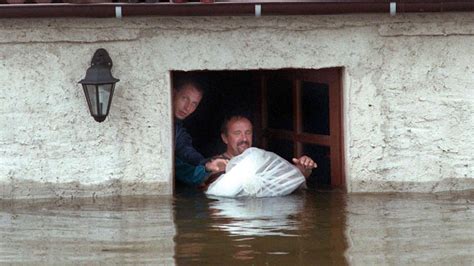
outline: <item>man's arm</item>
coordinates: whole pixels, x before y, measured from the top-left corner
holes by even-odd
[[[208,178],[211,174],[219,172],[224,170],[228,160],[221,159],[217,159],[210,161],[204,165],[194,166],[181,160],[180,158],[176,157],[175,160],[175,174],[176,180],[189,186],[197,186],[203,184]]]
[[[175,160],[175,176],[176,180],[189,186],[197,186],[204,182],[207,178],[209,174],[205,171],[205,167],[201,165],[197,166],[191,165],[176,157]]]
[[[183,161],[190,164],[195,166],[206,163],[207,160],[193,147],[192,142],[192,138],[183,126],[179,124],[176,124],[175,141],[175,156],[180,158]]]
[[[302,173],[306,178],[311,174],[312,170],[312,169],[317,168],[317,164],[309,157],[307,156],[303,156],[299,158],[293,158],[293,162],[295,165]]]

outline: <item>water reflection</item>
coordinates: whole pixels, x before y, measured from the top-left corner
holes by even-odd
[[[199,264],[222,265],[240,265],[244,264],[267,265],[288,265],[299,264],[304,265],[329,264],[346,265],[344,253],[347,248],[347,243],[345,237],[345,195],[341,193],[307,191],[297,194],[283,197],[265,198],[244,198],[240,199],[218,198],[209,199],[204,196],[183,193],[178,195],[175,203],[177,234],[175,238],[176,244],[176,262],[180,265]]]
[[[181,193],[175,197],[117,198],[96,200],[88,199],[28,201],[17,201],[11,202],[0,199],[0,264],[79,264],[92,265],[96,264],[213,265],[343,265],[348,263],[358,265],[441,264],[474,265],[474,192],[435,194],[347,194],[331,191],[309,191],[280,198],[238,199],[208,199],[201,192]]]
[[[20,201],[10,202],[0,200],[0,264],[9,263],[58,265],[69,264],[116,264],[141,262],[155,264],[173,264],[174,246],[173,237],[176,231],[173,223],[172,198],[168,197],[144,198],[123,198],[119,197],[96,200],[89,199]]]
[[[228,231],[231,235],[252,236],[264,236],[269,235],[292,236],[299,236],[294,234],[300,225],[300,221],[294,218],[303,211],[305,198],[298,195],[292,195],[285,197],[255,198],[244,198],[240,199],[224,198],[215,198],[215,201],[210,202],[209,206],[213,219],[222,221],[222,224],[214,224],[212,227]]]
[[[412,194],[408,193],[390,194],[357,194],[349,196],[347,210],[348,236],[351,240],[351,245],[346,254],[351,264],[362,265],[425,265],[429,264],[440,265],[474,265],[474,190],[464,192],[450,192],[434,194]]]

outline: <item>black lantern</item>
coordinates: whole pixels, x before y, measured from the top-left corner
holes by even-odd
[[[91,62],[91,67],[88,68],[85,78],[78,82],[82,84],[82,85],[90,112],[91,114],[97,122],[103,122],[108,114],[112,100],[115,84],[119,79],[114,78],[111,73],[112,61],[108,53],[105,49],[101,48],[95,52]]]

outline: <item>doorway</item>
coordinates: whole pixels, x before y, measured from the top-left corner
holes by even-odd
[[[225,146],[220,139],[220,126],[225,117],[232,114],[240,114],[249,118],[254,125],[254,146],[275,152],[282,157],[290,161],[294,157],[309,155],[318,165],[309,178],[308,183],[309,187],[324,188],[345,188],[343,141],[341,68],[329,68],[320,70],[297,69],[230,71],[194,71],[188,72],[176,71],[172,72],[172,83],[184,76],[191,75],[199,80],[207,90],[198,108],[190,117],[185,120],[185,126],[192,137],[194,147],[207,158],[225,151]]]

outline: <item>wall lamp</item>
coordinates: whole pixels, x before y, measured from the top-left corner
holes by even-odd
[[[115,78],[111,75],[112,61],[108,53],[105,49],[101,48],[94,53],[91,63],[91,65],[87,70],[85,78],[78,82],[82,84],[87,103],[91,114],[97,122],[103,122],[108,115],[115,87],[115,83],[120,80]]]

